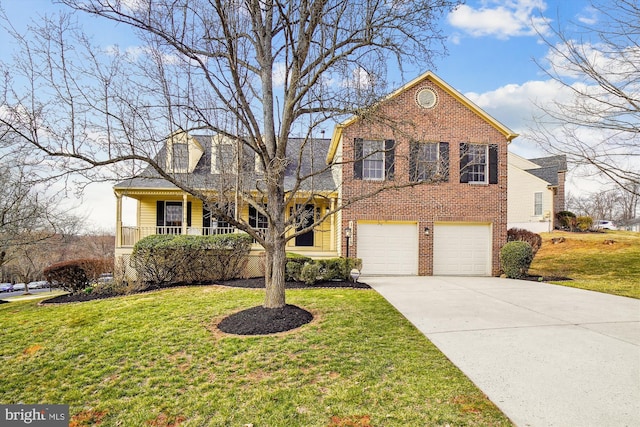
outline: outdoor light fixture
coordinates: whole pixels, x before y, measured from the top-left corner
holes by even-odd
[[[350,276],[355,284],[356,283],[357,283],[358,278],[359,278],[361,273],[360,272],[358,269],[355,268],[350,271]]]
[[[430,233],[430,231],[428,227],[425,227],[424,229],[424,233],[425,235],[429,235]]]
[[[352,231],[350,227],[346,227],[344,231],[346,240],[346,257],[349,258],[349,251],[350,239],[352,235]]]

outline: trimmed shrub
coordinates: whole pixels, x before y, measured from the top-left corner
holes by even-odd
[[[301,277],[302,270],[305,264],[312,262],[312,259],[308,257],[294,253],[290,253],[286,253],[287,261],[285,268],[285,281],[302,281],[302,275]]]
[[[137,271],[141,280],[147,284],[154,285],[183,282],[201,282],[217,280],[226,280],[239,277],[245,268],[252,242],[251,236],[243,233],[206,236],[176,235],[158,235],[150,236],[140,240],[135,246],[131,258],[131,264]]]
[[[516,228],[510,228],[507,233],[507,242],[516,241],[521,241],[526,242],[530,244],[532,248],[534,257],[542,245],[542,239],[540,235],[536,233],[524,229]]]
[[[591,217],[587,216],[578,216],[576,219],[576,225],[578,229],[579,230],[583,232],[587,231],[591,229],[593,225],[593,220]]]
[[[59,284],[61,288],[73,294],[78,293],[88,288],[89,284],[94,282],[99,278],[101,274],[113,271],[113,259],[78,259],[54,264],[46,268],[43,273],[47,281]]]
[[[500,259],[503,271],[508,278],[518,279],[526,276],[531,263],[533,259],[533,251],[531,246],[529,243],[522,241],[514,241],[506,243],[501,249],[500,254]]]
[[[565,228],[572,231],[576,229],[576,222],[577,222],[575,214],[569,211],[561,211],[556,214],[556,218],[559,223],[561,228]]]
[[[308,284],[313,284],[318,281],[347,280],[351,280],[350,273],[353,268],[362,269],[362,259],[354,258],[335,258],[315,260],[304,257],[293,257],[287,260],[287,281],[302,281]],[[304,263],[300,263],[301,259],[305,259]]]
[[[301,278],[304,283],[308,285],[312,285],[316,283],[320,278],[320,265],[315,262],[311,262],[305,264],[302,269],[301,274]]]

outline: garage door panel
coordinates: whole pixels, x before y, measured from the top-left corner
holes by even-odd
[[[357,253],[363,262],[362,274],[375,275],[415,275],[418,271],[418,235],[416,223],[374,223],[358,223]]]
[[[490,224],[456,223],[452,224],[435,224],[434,229],[434,275],[472,275],[487,276],[491,274],[491,241],[492,237]]]

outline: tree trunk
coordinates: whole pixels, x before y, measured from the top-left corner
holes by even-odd
[[[267,180],[268,184],[267,210],[269,214],[269,226],[267,230],[265,252],[266,250],[265,283],[266,291],[264,308],[280,308],[285,306],[285,279],[286,257],[285,222],[284,182],[284,167],[279,167],[269,171],[269,175]]]
[[[284,241],[267,249],[266,253],[265,284],[266,288],[264,308],[279,308],[284,307],[286,303],[285,296],[285,277],[286,255]]]

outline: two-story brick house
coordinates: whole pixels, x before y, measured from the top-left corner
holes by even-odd
[[[494,275],[499,273],[499,249],[506,241],[507,207],[507,145],[517,135],[490,116],[434,74],[428,72],[388,96],[374,108],[337,126],[331,139],[316,139],[307,148],[313,151],[301,158],[316,159],[310,170],[330,166],[331,170],[321,172],[313,190],[319,197],[310,197],[309,189],[300,188],[300,203],[295,196],[289,209],[290,216],[301,202],[318,216],[343,204],[345,208],[325,220],[313,233],[290,242],[288,249],[314,257],[355,256],[363,259],[363,274],[476,275]],[[116,256],[126,256],[140,237],[157,233],[188,234],[208,234],[234,230],[209,215],[201,202],[152,175],[118,183],[114,188],[118,200],[117,217]],[[180,171],[186,179],[198,180],[214,195],[220,181],[218,168],[221,146],[215,143],[215,137],[181,135],[168,139],[167,146],[179,144],[164,152],[183,153],[184,162]],[[122,225],[121,199],[124,195],[138,200],[137,226],[127,227]],[[237,216],[244,218],[254,228],[264,227],[258,214],[245,204],[234,205]],[[260,172],[245,164],[236,170],[245,170],[243,181],[253,186]],[[165,154],[165,161],[171,163],[171,157]],[[394,187],[374,194],[386,187]]]
[[[500,272],[499,249],[506,242],[507,208],[507,145],[517,135],[490,116],[434,74],[428,72],[391,94],[373,110],[360,117],[354,117],[339,125],[334,132],[327,160],[341,164],[341,203],[347,203],[363,194],[374,193],[384,186],[399,186],[353,203],[344,209],[341,215],[341,233],[348,229],[351,254],[363,259],[363,274],[476,275],[496,275]],[[346,239],[342,235],[343,253],[346,252]]]

